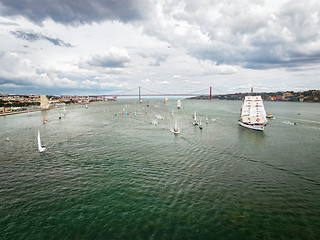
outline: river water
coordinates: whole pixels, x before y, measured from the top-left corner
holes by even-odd
[[[29,118],[26,113],[0,117],[0,140],[1,144],[0,167],[0,239],[320,239],[320,234],[320,105],[316,103],[265,102],[266,112],[271,111],[275,118],[269,122],[263,133],[240,127],[237,122],[242,101],[216,101],[182,100],[182,108],[178,111],[175,100],[170,100],[165,104],[160,100],[153,99],[139,104],[137,100],[120,100],[116,102],[104,102],[89,104],[88,109],[83,105],[67,106],[65,117],[62,108],[32,112]],[[37,151],[37,131],[41,132],[41,139],[48,149],[44,154]],[[203,122],[203,129],[192,125],[194,110]],[[182,133],[175,135],[171,132],[175,118]],[[210,124],[204,123],[207,114]],[[43,125],[43,116],[49,121]],[[63,115],[62,120],[58,119],[59,112]]]

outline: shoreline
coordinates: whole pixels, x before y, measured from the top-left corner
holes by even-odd
[[[8,112],[4,113],[0,113],[0,117],[3,116],[12,115],[17,114],[26,113],[28,112],[28,110],[21,110],[23,111]],[[33,109],[29,110],[29,111],[30,112],[40,111],[44,110],[48,110],[56,108],[59,108],[59,106],[55,106],[46,108]],[[86,104],[81,104],[76,103],[67,105],[65,106],[80,105],[84,105]],[[95,102],[91,102],[89,103],[93,103]]]
[[[15,115],[16,114],[27,113],[29,111],[28,110],[23,110],[21,111],[10,112],[2,113],[1,112],[0,116]],[[37,109],[35,109],[29,110],[30,113],[31,112],[40,111],[44,110],[48,110],[56,108],[59,108],[56,106],[52,107],[46,108]]]

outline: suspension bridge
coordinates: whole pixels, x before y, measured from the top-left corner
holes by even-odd
[[[102,96],[104,99],[109,98],[117,99],[119,97],[139,97],[139,101],[141,100],[142,96],[147,97],[157,97],[164,96],[162,97],[171,96],[196,96],[202,94],[204,94],[205,91],[210,91],[205,95],[209,95],[211,101],[212,97],[212,87],[207,88],[209,87],[203,89],[196,92],[190,93],[163,93],[155,91],[149,90],[140,86],[133,89],[123,92],[121,92],[117,94],[102,95]],[[216,89],[213,90],[219,91],[222,92],[220,90]],[[145,90],[143,94],[141,90]],[[133,91],[137,91],[136,93],[132,93]]]

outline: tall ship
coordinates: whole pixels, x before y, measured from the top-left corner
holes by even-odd
[[[268,123],[266,116],[266,112],[263,103],[261,96],[246,96],[244,100],[243,101],[240,116],[239,124],[244,127],[255,130],[262,131],[263,131],[265,127]]]

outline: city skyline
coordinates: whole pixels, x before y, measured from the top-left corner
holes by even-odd
[[[221,1],[217,2],[207,1],[122,1],[55,1],[14,1],[0,0],[0,92],[4,93],[68,95],[96,95],[111,94],[132,89],[139,86],[155,91],[167,93],[192,93],[210,86],[220,91],[212,94],[248,92],[252,86],[258,92],[295,91],[305,91],[311,89],[320,89],[319,73],[320,43],[319,4],[315,1]]]

